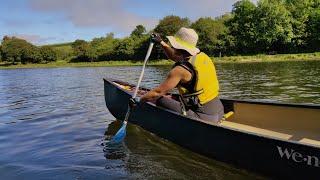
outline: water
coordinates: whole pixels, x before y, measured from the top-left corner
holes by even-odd
[[[124,143],[118,146],[107,146],[110,137],[116,132],[120,125],[105,107],[102,77],[115,78],[133,83],[137,82],[141,67],[102,67],[100,68],[67,68],[0,70],[0,173],[1,179],[113,179],[124,178],[143,179],[147,178],[208,179],[254,179],[263,177],[193,153],[174,144],[153,135],[136,126],[128,125],[127,136]],[[253,99],[283,102],[320,104],[320,61],[310,62],[270,63],[217,64],[217,68],[221,86],[221,96],[230,98],[243,99]],[[148,67],[142,84],[147,87],[153,87],[163,80],[170,67]]]

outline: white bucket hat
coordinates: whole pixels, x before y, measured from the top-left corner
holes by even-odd
[[[185,50],[194,56],[195,55],[199,53],[200,51],[196,46],[198,40],[198,36],[196,32],[192,29],[183,27],[179,29],[179,31],[173,36],[167,36],[168,39],[172,46],[176,49],[181,49]]]

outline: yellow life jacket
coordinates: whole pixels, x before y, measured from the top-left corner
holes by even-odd
[[[194,90],[194,92],[190,92],[185,88],[179,85],[177,88],[178,88],[180,94],[184,97],[193,96],[193,95],[198,97],[200,105],[201,104],[202,105],[217,97],[219,93],[219,83],[218,81],[216,72],[215,67],[210,57],[209,57],[204,53],[200,53],[190,58],[189,62],[193,67],[195,71],[196,80]]]

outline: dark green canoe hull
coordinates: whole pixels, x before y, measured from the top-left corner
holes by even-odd
[[[137,125],[150,132],[190,150],[217,160],[232,164],[237,167],[257,172],[270,177],[298,179],[319,179],[320,175],[320,162],[318,162],[320,157],[320,149],[317,147],[272,138],[244,132],[230,128],[227,128],[209,124],[185,117],[177,113],[156,106],[150,103],[145,103],[136,107],[130,116],[129,122]],[[104,86],[106,106],[114,117],[118,119],[123,119],[127,110],[128,99],[132,96],[111,82],[114,80],[104,79]],[[232,100],[222,100],[227,111],[232,110]]]

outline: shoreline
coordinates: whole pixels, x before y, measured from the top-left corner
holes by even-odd
[[[262,55],[240,56],[218,57],[212,57],[215,63],[219,64],[220,63],[244,63],[267,62],[279,62],[302,61],[309,61],[320,60],[320,51],[315,53],[290,54],[266,55]],[[110,61],[88,62],[84,62],[70,63],[66,61],[61,60],[59,61],[43,64],[26,64],[8,65],[0,62],[0,69],[9,69],[32,68],[48,68],[71,67],[104,67],[125,66],[139,66],[143,65],[143,61],[133,61],[129,60],[119,61]],[[157,66],[172,65],[174,61],[166,60],[153,60],[148,62],[148,65],[153,66]]]

